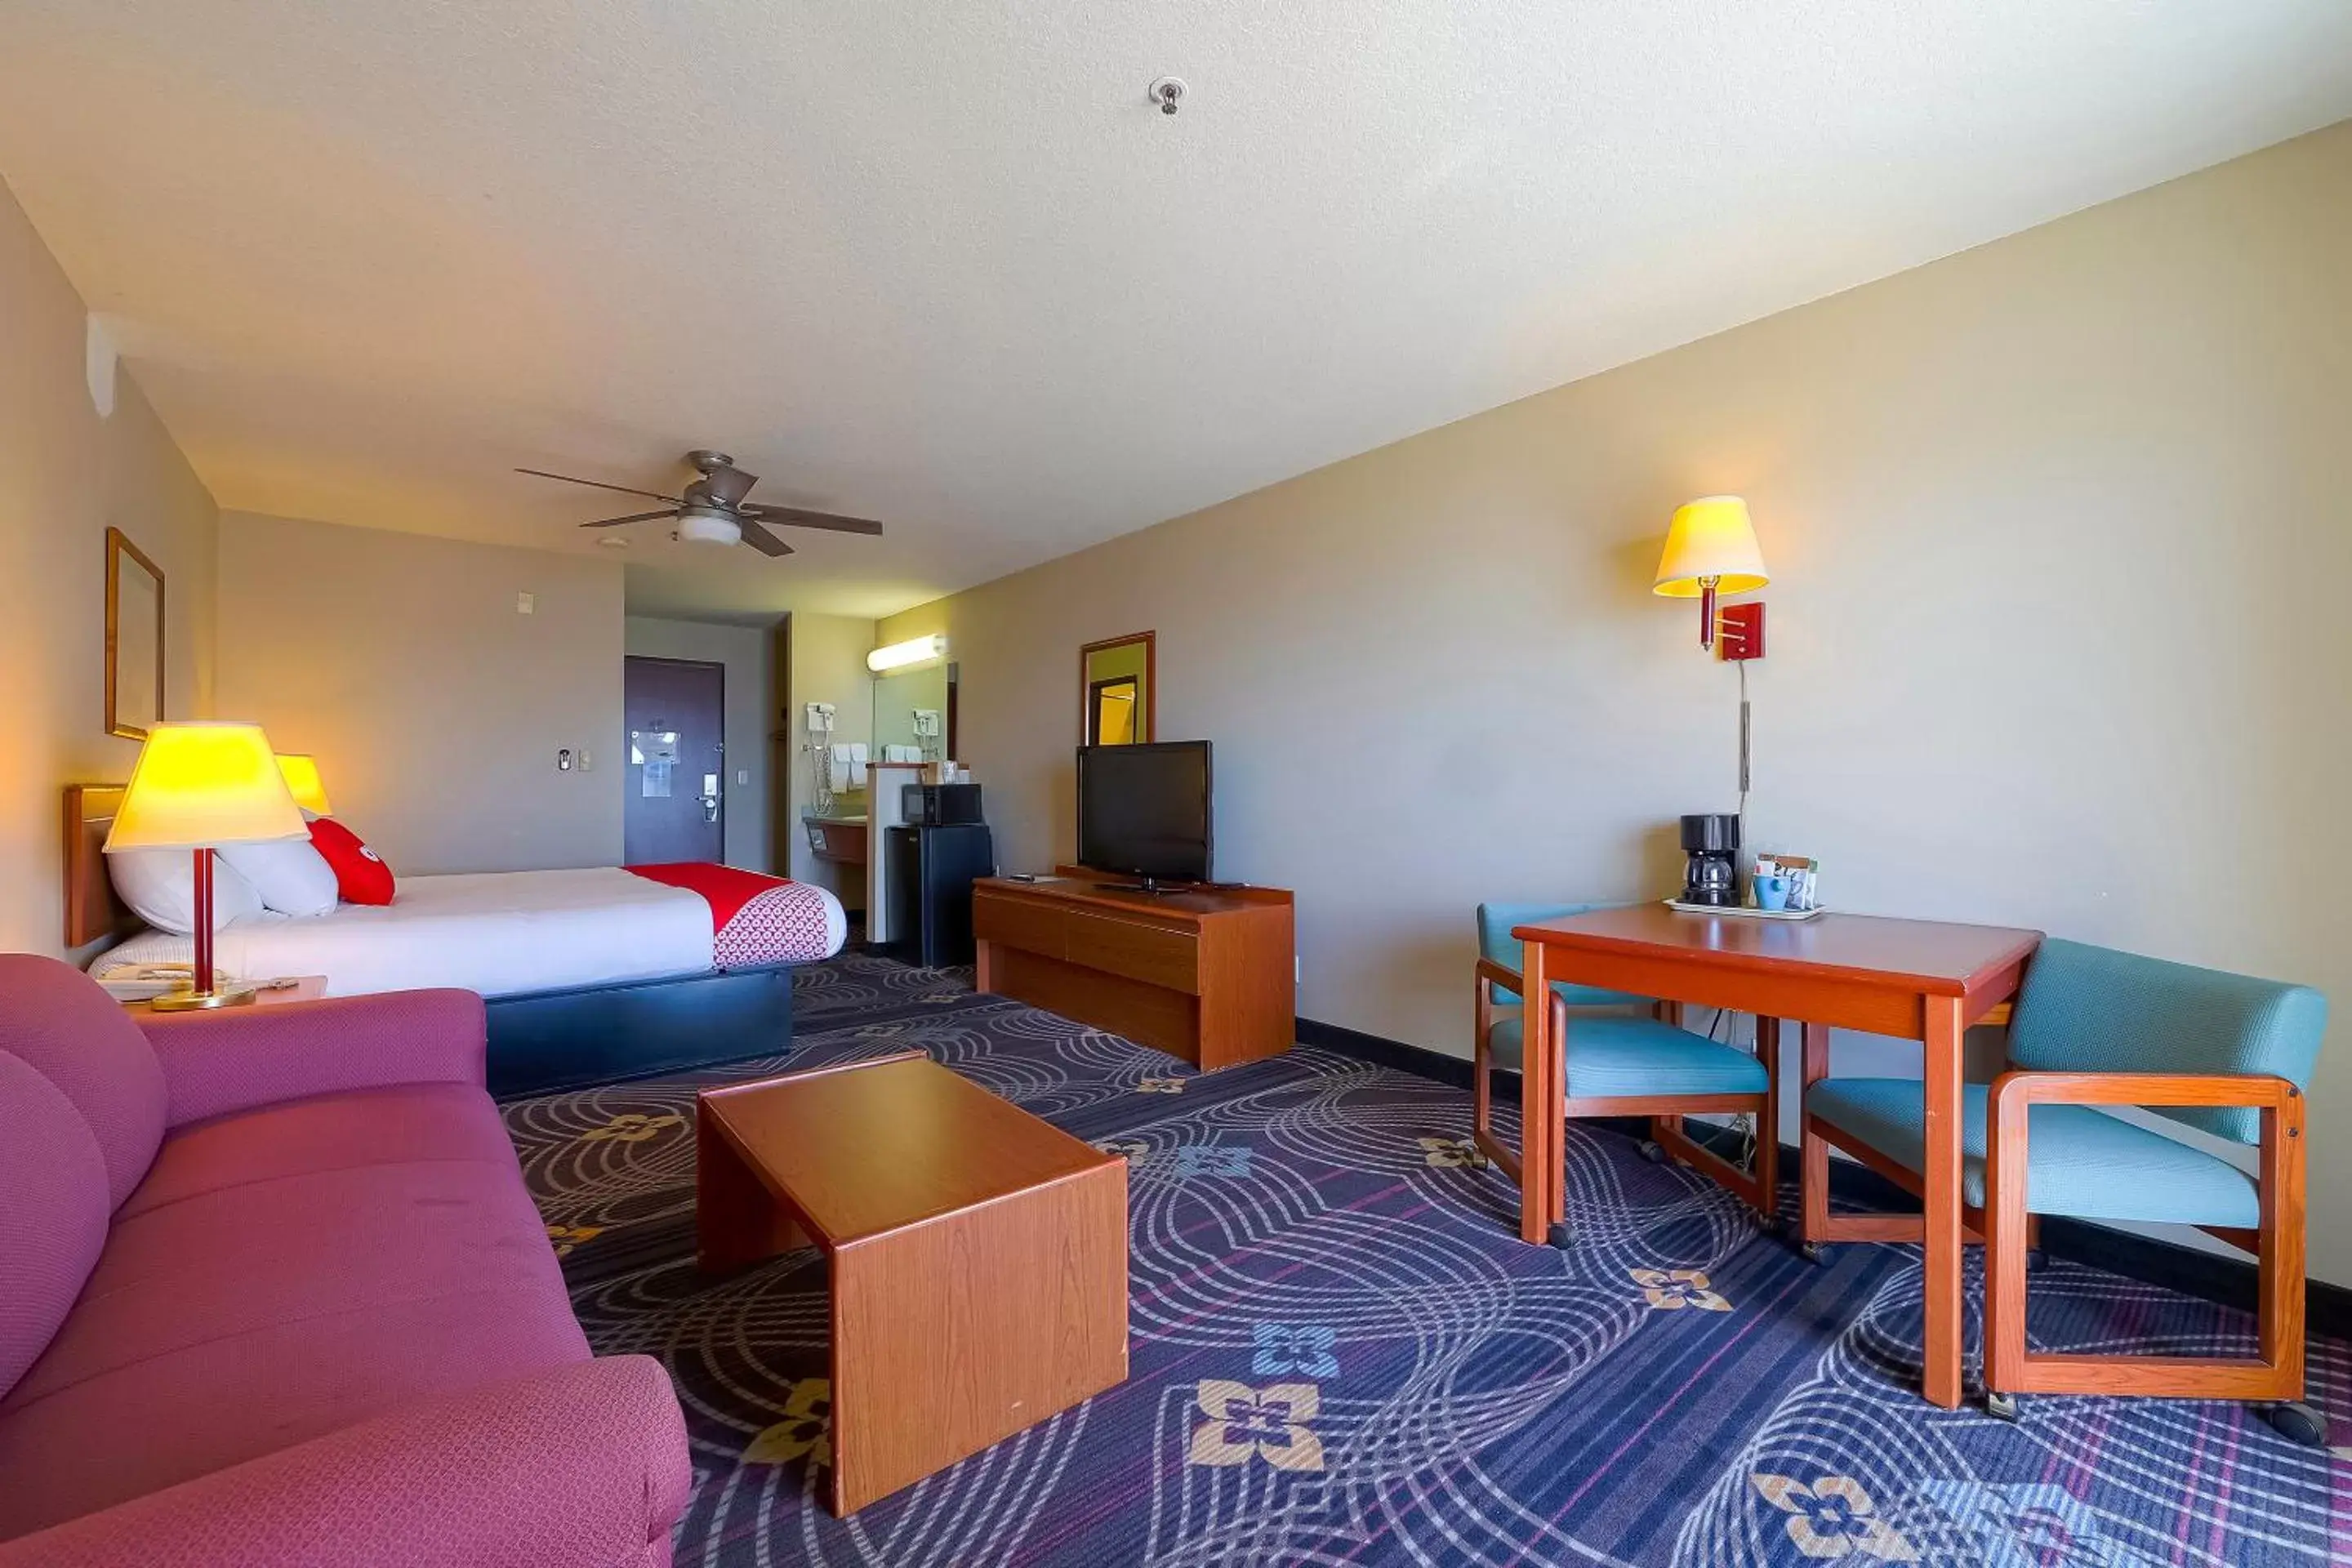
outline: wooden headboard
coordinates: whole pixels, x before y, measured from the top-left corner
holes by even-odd
[[[117,900],[101,849],[126,786],[120,784],[71,784],[64,791],[65,941],[69,949],[125,932],[137,922],[136,917]]]

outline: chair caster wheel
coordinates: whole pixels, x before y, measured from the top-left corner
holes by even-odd
[[[1565,1251],[1572,1246],[1574,1237],[1573,1228],[1566,1221],[1555,1221],[1548,1228],[1546,1237],[1547,1244],[1556,1249]]]
[[[1799,1249],[1801,1256],[1808,1261],[1817,1266],[1828,1267],[1832,1258],[1832,1251],[1828,1244],[1809,1240],[1801,1243]]]
[[[2030,1275],[2042,1273],[2048,1266],[2049,1258],[2045,1250],[2040,1247],[2028,1247],[2023,1255],[2026,1272]]]
[[[1654,1164],[1664,1164],[1667,1163],[1668,1156],[1664,1148],[1654,1141],[1643,1140],[1639,1146],[1639,1152],[1643,1159]]]
[[[1991,1417],[2013,1424],[2020,1420],[2019,1405],[2014,1395],[1998,1392],[1987,1391],[1984,1403],[1986,1413]]]
[[[2325,1446],[2326,1435],[2326,1421],[2319,1412],[2306,1402],[2291,1402],[2264,1406],[2262,1415],[2273,1427],[2290,1441],[2305,1447],[2315,1447]]]

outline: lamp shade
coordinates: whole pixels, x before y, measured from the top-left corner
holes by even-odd
[[[1709,577],[1715,593],[1729,595],[1765,587],[1769,582],[1745,500],[1735,496],[1714,496],[1693,500],[1675,510],[1654,585],[1654,595],[1679,597],[1700,597]]]
[[[314,760],[310,755],[297,753],[278,753],[276,761],[284,781],[296,804],[301,810],[319,816],[332,816],[332,809]]]
[[[198,849],[220,845],[303,838],[309,831],[261,728],[246,722],[189,721],[159,723],[149,730],[104,847],[108,852],[134,848]]]

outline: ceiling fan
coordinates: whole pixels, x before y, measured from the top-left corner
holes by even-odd
[[[878,521],[789,507],[746,504],[744,498],[759,479],[736,467],[729,455],[700,448],[687,454],[686,460],[703,476],[677,496],[520,467],[516,472],[665,501],[665,509],[585,522],[582,528],[605,528],[661,518],[677,518],[676,538],[686,541],[728,545],[745,543],[772,558],[792,553],[792,548],[770,531],[769,525],[806,528],[879,537],[884,526]]]

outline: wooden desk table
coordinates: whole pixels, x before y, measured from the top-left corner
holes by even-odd
[[[1829,1029],[1833,1026],[1922,1042],[1926,1103],[1924,1393],[1933,1404],[1956,1408],[1961,1394],[1961,1047],[1964,1030],[2013,994],[2039,931],[1828,913],[1803,922],[1694,915],[1648,904],[1604,910],[1514,928],[1524,947],[1521,1237],[1540,1244],[1552,1222],[1564,1217],[1564,1043],[1551,1036],[1550,984],[1562,980],[1684,1004],[1749,1012],[1757,1016],[1759,1051],[1777,1071],[1781,1020],[1801,1021],[1805,1084],[1827,1076]],[[1804,1174],[1808,1212],[1826,1202],[1826,1149],[1810,1150]]]

